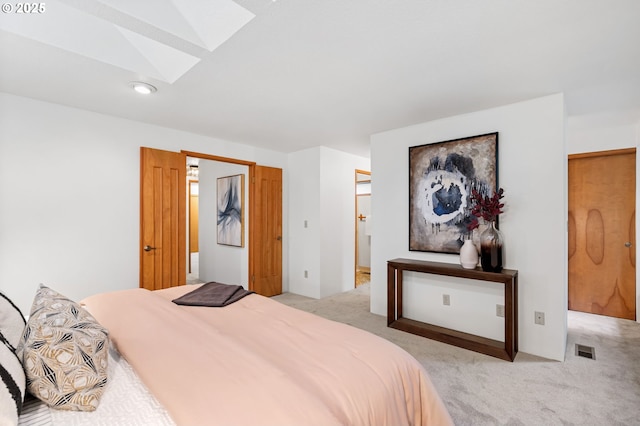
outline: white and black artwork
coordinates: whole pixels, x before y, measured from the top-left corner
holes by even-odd
[[[467,227],[473,218],[469,198],[473,189],[482,194],[492,195],[497,186],[498,132],[493,133],[413,147],[409,147],[409,249],[413,251],[422,251],[448,253],[458,253],[469,231]]]
[[[244,222],[243,218],[244,210],[244,174],[217,178],[217,243],[223,245],[228,245],[242,247],[244,246]]]

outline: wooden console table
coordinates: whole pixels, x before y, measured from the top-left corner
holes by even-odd
[[[460,265],[444,263],[404,259],[396,259],[388,261],[388,301],[387,322],[389,327],[436,340],[513,362],[518,350],[518,318],[517,279],[518,271],[505,269],[501,273],[485,272],[478,268],[474,269],[464,269]],[[421,322],[403,317],[402,292],[403,283],[402,276],[404,271],[411,271],[446,276],[456,277],[501,283],[504,285],[505,325],[505,341],[503,342]]]

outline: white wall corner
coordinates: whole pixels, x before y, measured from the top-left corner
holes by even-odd
[[[371,312],[386,315],[386,261],[399,257],[455,263],[460,262],[457,255],[408,251],[408,147],[499,131],[499,185],[505,188],[506,211],[501,218],[501,228],[505,237],[505,267],[519,270],[519,346],[521,351],[548,358],[560,360],[564,359],[566,343],[567,291],[566,213],[567,193],[564,95],[558,94],[515,104],[425,123],[372,135],[371,139],[372,171],[376,182],[372,205],[372,214],[380,225],[372,241]],[[533,311],[546,312],[546,326],[541,327],[533,323]],[[457,315],[468,315],[465,311]]]
[[[289,169],[291,174],[290,220],[290,277],[290,292],[316,298],[322,298],[354,288],[355,273],[355,169],[368,169],[370,164],[368,159],[325,147],[316,147],[289,154]],[[308,277],[304,278],[304,270],[308,271]],[[305,219],[309,227],[304,228]]]

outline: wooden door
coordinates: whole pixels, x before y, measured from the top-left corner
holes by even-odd
[[[141,152],[141,227],[140,250],[140,287],[152,290],[161,289],[186,284],[186,158],[185,154],[146,148],[142,147]]]
[[[569,309],[627,319],[636,320],[635,241],[635,149],[569,156],[569,248]]]
[[[251,175],[250,218],[250,232],[249,241],[250,253],[250,280],[249,289],[265,296],[272,296],[282,293],[282,169],[255,165],[250,168]]]

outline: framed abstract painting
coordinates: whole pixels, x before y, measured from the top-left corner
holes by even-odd
[[[222,177],[217,179],[217,243],[221,245],[226,245],[244,247],[244,174],[234,175],[235,176]]]
[[[418,146],[409,147],[409,250],[445,253],[458,253],[468,232],[467,226],[472,219],[469,197],[474,188],[481,194],[492,195],[498,185],[498,132]],[[480,228],[480,232],[487,226],[483,224]]]

